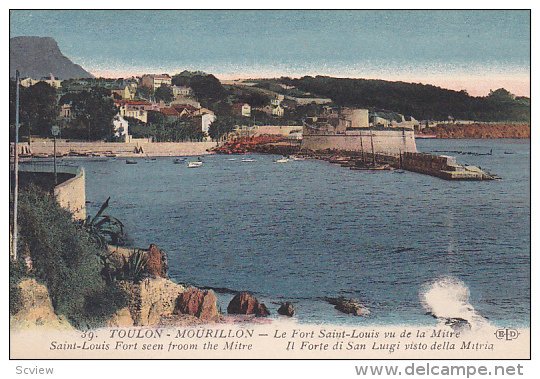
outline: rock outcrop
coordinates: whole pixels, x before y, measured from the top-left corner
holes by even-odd
[[[208,321],[212,321],[219,318],[219,313],[217,307],[217,299],[213,291],[203,290],[193,287],[191,287],[179,295],[176,301],[176,306],[173,313],[176,314],[185,314],[195,316],[202,320]]]
[[[236,295],[232,299],[227,308],[227,312],[230,314],[237,314],[254,315],[258,317],[267,317],[270,313],[264,303],[259,303],[256,297],[251,294],[247,292],[241,292]]]
[[[277,312],[278,312],[278,314],[286,316],[291,317],[294,315],[295,311],[294,305],[289,302],[284,302],[286,303],[282,303],[280,307]]]
[[[176,305],[176,300],[180,294],[186,291],[184,287],[169,280],[164,278],[147,278],[138,283],[127,281],[122,281],[118,284],[128,293],[129,297],[128,309],[133,321],[133,326],[150,326],[157,325],[160,321],[161,317],[172,315]]]
[[[107,322],[107,327],[130,327],[134,325],[134,321],[131,315],[129,307],[124,307],[115,312],[109,319]]]
[[[20,306],[19,311],[10,317],[10,326],[14,329],[24,329],[40,327],[42,328],[62,330],[72,330],[74,329],[68,321],[62,316],[56,315],[47,289],[45,285],[39,283],[34,279],[23,279],[18,285],[20,292]]]
[[[341,297],[337,298],[327,298],[326,301],[333,305],[335,309],[339,311],[347,314],[351,314],[355,316],[366,316],[370,314],[370,311],[356,299],[348,299]]]
[[[148,249],[146,255],[146,265],[145,270],[150,276],[154,277],[158,277],[167,278],[168,266],[168,262],[166,253],[158,248],[155,244],[151,244]]]

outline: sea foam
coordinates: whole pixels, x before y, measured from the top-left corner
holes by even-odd
[[[420,293],[420,298],[422,305],[426,311],[442,321],[447,322],[451,320],[461,319],[467,321],[470,325],[471,329],[477,329],[487,325],[488,321],[478,313],[470,303],[470,293],[469,289],[464,282],[454,277],[446,276],[424,285]]]

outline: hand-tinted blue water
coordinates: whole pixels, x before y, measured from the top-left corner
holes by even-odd
[[[451,182],[416,173],[370,172],[354,171],[317,160],[297,161],[281,164],[272,163],[276,156],[256,155],[251,163],[225,156],[206,156],[202,168],[189,169],[183,164],[173,164],[171,157],[148,162],[141,158],[137,165],[126,165],[124,159],[112,159],[106,162],[78,161],[86,168],[88,211],[92,214],[107,197],[111,195],[110,213],[123,220],[135,244],[142,247],[154,242],[170,254],[170,276],[178,281],[199,285],[252,291],[265,301],[274,314],[277,307],[273,302],[290,301],[295,302],[299,321],[318,322],[376,324],[404,323],[425,324],[434,323],[419,303],[419,293],[424,284],[444,276],[452,276],[464,282],[471,292],[470,302],[480,314],[501,325],[528,325],[530,309],[530,166],[529,141],[501,140],[418,140],[420,151],[455,150],[486,153],[493,149],[493,156],[456,155],[459,162],[477,165],[501,176],[503,180],[480,182]],[[359,298],[372,310],[369,318],[356,318],[341,314],[321,298],[339,296]],[[221,306],[225,307],[231,295],[219,295]]]

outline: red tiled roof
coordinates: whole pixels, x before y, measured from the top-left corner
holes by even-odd
[[[115,104],[122,105],[143,105],[147,106],[152,104],[146,101],[134,100],[115,100]]]
[[[170,116],[179,116],[180,114],[176,109],[172,108],[161,108],[160,111],[163,115]]]
[[[193,112],[198,110],[197,108],[189,104],[178,104],[173,106],[176,110],[181,111],[185,109],[188,111]]]

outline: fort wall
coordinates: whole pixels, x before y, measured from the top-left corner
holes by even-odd
[[[306,149],[316,151],[328,150],[359,151],[363,151],[367,153],[372,153],[372,140],[373,142],[373,153],[380,154],[397,156],[401,153],[406,152],[417,152],[414,135],[414,131],[405,129],[399,130],[377,130],[371,129],[348,131],[344,134],[331,134],[319,133],[312,131],[308,131],[304,128],[302,144],[302,149]]]

